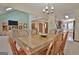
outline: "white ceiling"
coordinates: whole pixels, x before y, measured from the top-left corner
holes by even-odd
[[[6,9],[7,7],[0,5],[0,15],[6,13],[7,12]]]
[[[20,10],[22,11],[31,13],[37,15],[41,15],[42,13],[42,9],[48,4],[46,3],[0,3],[0,12],[2,9],[3,12],[2,13],[6,12],[5,9],[7,7],[11,7],[15,9]],[[74,11],[72,10],[79,8],[79,3],[49,3],[49,7],[50,6],[54,5],[55,7],[55,13],[58,15],[66,13],[70,11]],[[1,11],[0,13],[1,15]],[[4,6],[6,7],[3,7]]]
[[[6,6],[0,5],[0,15],[1,15],[14,10],[14,9],[7,11],[6,9],[10,7]]]

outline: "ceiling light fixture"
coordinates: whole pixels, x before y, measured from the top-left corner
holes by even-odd
[[[43,10],[42,9],[43,13],[48,14],[52,14],[54,11],[54,6],[51,6],[51,7],[48,5],[47,4]]]
[[[68,19],[70,17],[66,15],[65,18]]]
[[[6,10],[8,11],[12,9],[13,8],[7,8]]]

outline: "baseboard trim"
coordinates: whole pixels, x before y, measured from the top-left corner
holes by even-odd
[[[73,41],[75,42],[79,42],[79,41],[75,40]]]

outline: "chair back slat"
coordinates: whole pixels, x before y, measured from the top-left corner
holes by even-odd
[[[12,40],[9,40],[12,51],[14,55],[18,55],[18,51],[16,47],[16,41],[11,39]]]
[[[18,50],[16,44],[17,44],[15,40],[11,39],[12,40],[9,40],[12,51],[14,55],[25,55],[30,54],[32,53],[28,50],[25,50],[21,48]]]
[[[62,43],[62,37],[63,39],[62,34],[63,33],[60,33],[56,34],[56,35],[53,40],[53,42],[51,42],[51,44],[49,46],[46,54],[49,55],[47,54],[51,54],[55,55],[59,53],[60,47]]]
[[[60,48],[60,54],[64,55],[64,50],[67,38],[68,34],[68,31],[64,32],[63,33],[63,39],[62,44]]]

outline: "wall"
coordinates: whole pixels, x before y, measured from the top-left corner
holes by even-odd
[[[54,15],[50,15],[50,17],[48,19],[48,32],[52,30],[56,29],[55,20],[55,15],[53,14]]]
[[[79,41],[79,9],[75,10],[75,16],[76,14],[75,23],[75,40]]]
[[[79,8],[77,9],[72,10],[73,12],[69,14],[73,17],[72,18],[76,19],[75,20],[75,40],[79,41]],[[69,17],[70,17],[70,16],[69,15]]]
[[[1,22],[9,20],[15,20],[19,22],[26,23],[27,23],[27,30],[29,27],[29,13],[25,13],[21,11],[16,10],[14,11],[13,11],[0,15],[0,22]],[[0,24],[1,24],[2,23],[0,23]]]

